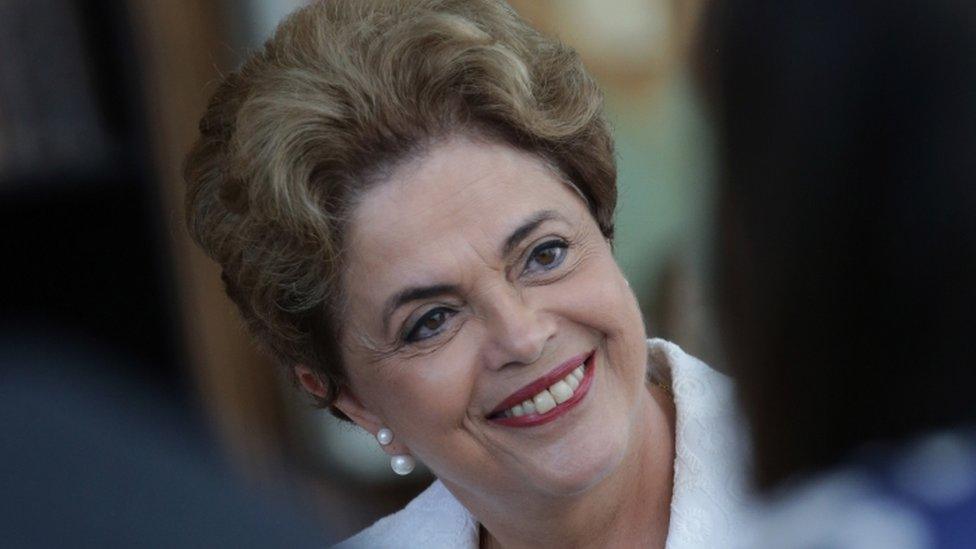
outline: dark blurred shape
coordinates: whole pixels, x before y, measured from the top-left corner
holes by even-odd
[[[0,187],[11,187],[22,177],[50,176],[55,184],[70,184],[70,179],[58,182],[57,177],[69,173],[96,174],[111,164],[110,150],[115,146],[106,120],[99,112],[99,99],[94,80],[98,75],[85,40],[89,37],[76,2],[66,0],[6,1],[0,3],[0,51],[4,52],[0,68],[0,180]]]
[[[246,485],[218,455],[191,391],[175,305],[171,259],[162,228],[164,212],[147,137],[153,131],[145,121],[155,108],[140,87],[147,62],[137,55],[137,32],[126,9],[133,3],[110,0],[0,0],[0,248],[3,252],[0,297],[0,547],[324,547],[326,539],[317,527],[286,502],[288,498]]]
[[[190,403],[173,297],[172,269],[165,244],[158,188],[152,174],[140,81],[141,77],[126,3],[107,0],[7,0],[0,3],[0,163],[0,242],[4,267],[0,282],[0,331],[30,328],[39,333],[62,330],[134,357],[139,371],[125,372],[153,382],[159,391],[179,402]]]
[[[133,364],[100,350],[74,348],[63,334],[49,334],[42,339],[0,338],[0,467],[0,538],[4,547],[325,547],[325,538],[307,516],[286,504],[284,499],[247,488],[210,449],[204,436],[148,385],[117,376],[118,364],[132,368]],[[57,346],[50,343],[49,335],[62,336]]]
[[[741,378],[741,399],[754,431],[757,483],[765,489],[795,474],[825,469],[868,440],[903,440],[917,434],[976,421],[976,336],[976,37],[976,3],[954,0],[923,2],[777,1],[718,1],[710,12],[701,53],[702,75],[717,122],[720,145],[719,233],[716,281],[725,346],[732,370]]]

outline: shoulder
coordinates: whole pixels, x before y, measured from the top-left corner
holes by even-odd
[[[743,422],[737,410],[734,397],[734,385],[731,378],[713,369],[700,360],[684,352],[679,346],[661,339],[650,339],[648,343],[648,377],[671,386],[676,410],[674,482],[668,542],[668,549],[691,547],[726,547],[742,535],[741,511],[750,498],[746,490],[745,471],[747,460],[747,441]]]
[[[734,384],[731,378],[715,370],[700,360],[686,353],[677,345],[662,339],[649,339],[647,343],[648,349],[648,375],[651,380],[665,384],[671,388],[676,408],[679,437],[685,428],[693,428],[703,421],[719,420],[727,434],[738,436],[741,430],[741,422],[735,401]]]
[[[435,548],[477,548],[478,532],[477,523],[474,518],[440,481],[436,481],[415,498],[403,509],[380,520],[351,538],[335,546],[340,549],[349,549],[365,547],[374,548],[424,547]]]

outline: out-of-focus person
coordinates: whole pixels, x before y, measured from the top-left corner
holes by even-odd
[[[0,545],[6,548],[89,547],[322,547],[326,543],[328,526],[314,519],[284,492],[285,484],[276,487],[248,485],[219,454],[200,425],[192,424],[155,386],[119,372],[138,369],[140,365],[109,348],[87,344],[73,333],[49,331],[45,333],[0,332],[0,527]]]
[[[617,189],[613,141],[603,115],[602,95],[573,49],[532,29],[502,0],[333,0],[316,3],[293,14],[241,69],[225,77],[200,124],[201,137],[186,161],[188,223],[196,240],[220,264],[227,290],[256,338],[319,403],[374,435],[398,474],[408,474],[419,459],[439,478],[401,512],[381,520],[349,541],[351,547],[594,546],[695,547],[724,545],[733,531],[737,491],[728,473],[737,456],[729,380],[668,342],[647,339],[635,296],[611,254]]]
[[[819,2],[731,0],[712,4],[700,52],[702,80],[717,122],[720,164],[715,282],[727,355],[753,435],[756,484],[768,504],[756,513],[756,547],[976,547],[976,320],[976,3],[947,0],[924,2]]]

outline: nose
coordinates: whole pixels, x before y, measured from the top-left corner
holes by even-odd
[[[512,365],[522,365],[535,363],[542,356],[547,343],[556,333],[556,322],[552,315],[539,306],[529,303],[515,292],[502,292],[501,295],[493,296],[490,317],[488,324],[489,335],[487,343],[487,362],[490,368],[497,370]]]

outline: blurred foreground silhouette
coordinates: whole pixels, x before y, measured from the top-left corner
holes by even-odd
[[[700,52],[701,76],[718,127],[719,179],[715,282],[730,370],[739,377],[741,402],[753,428],[756,484],[777,502],[765,511],[759,538],[770,547],[970,547],[976,544],[976,339],[972,334],[976,312],[976,3],[947,0],[927,2],[822,1],[716,1],[709,13]]]

